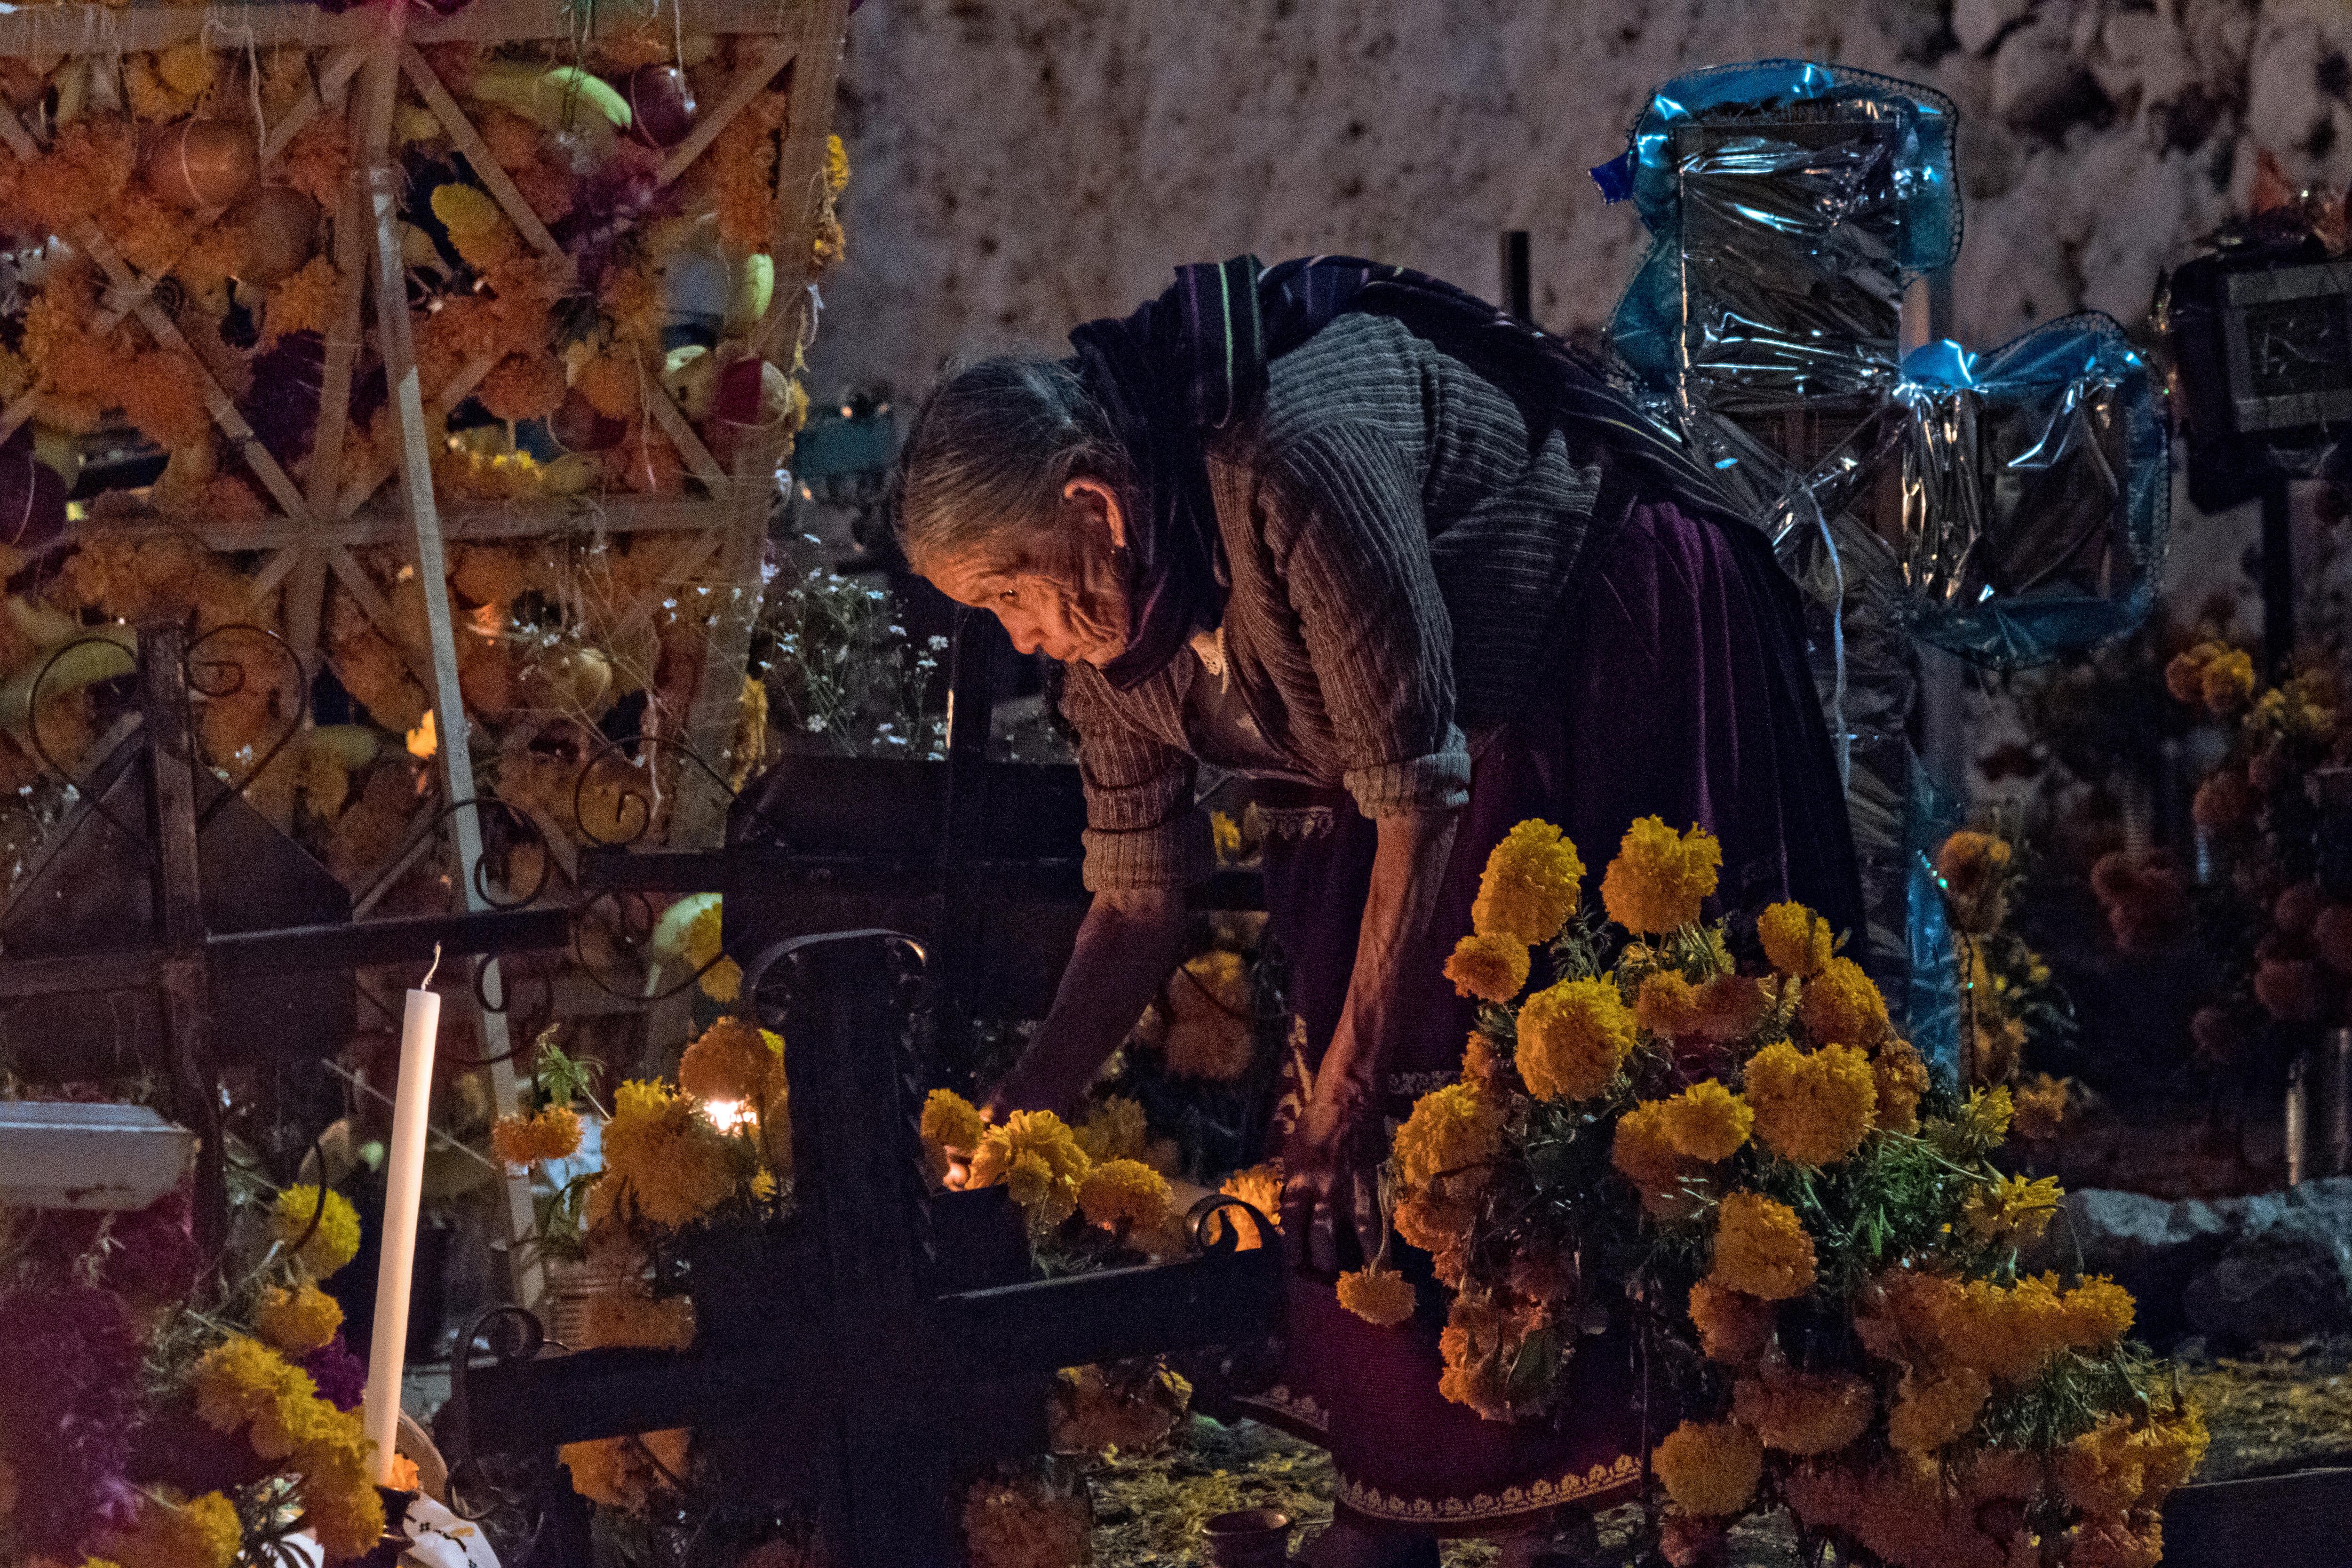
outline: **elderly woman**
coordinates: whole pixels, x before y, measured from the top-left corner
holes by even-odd
[[[1796,600],[1759,533],[1716,508],[1706,476],[1567,349],[1447,285],[1395,268],[1330,258],[1261,269],[1250,259],[1181,269],[1177,286],[1129,319],[1079,327],[1072,360],[991,359],[951,374],[925,403],[904,449],[900,536],[913,567],[954,599],[997,614],[1018,647],[1061,661],[1087,799],[1085,877],[1094,898],[1055,1004],[993,1105],[1068,1110],[1180,960],[1185,888],[1211,866],[1195,792],[1199,763],[1249,776],[1274,827],[1264,870],[1271,934],[1287,955],[1310,1085],[1283,1148],[1286,1234],[1301,1251],[1286,1384],[1264,1398],[1266,1415],[1330,1447],[1340,1477],[1337,1521],[1308,1552],[1318,1568],[1435,1564],[1437,1533],[1534,1538],[1549,1510],[1609,1505],[1638,1483],[1642,1405],[1622,1333],[1587,1342],[1560,1421],[1496,1425],[1440,1397],[1435,1292],[1413,1322],[1380,1329],[1339,1310],[1329,1279],[1380,1223],[1372,1179],[1397,1117],[1455,1072],[1471,1015],[1442,974],[1490,849],[1516,821],[1538,816],[1564,826],[1596,872],[1635,817],[1705,825],[1722,840],[1727,910],[1797,897],[1855,930],[1862,904],[1841,793],[1803,656]]]

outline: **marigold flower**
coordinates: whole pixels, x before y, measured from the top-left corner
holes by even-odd
[[[509,423],[544,417],[556,410],[568,390],[563,366],[550,351],[533,353],[507,355],[484,379],[475,394],[493,417]]]
[[[2240,710],[2252,700],[2257,680],[2252,655],[2242,649],[2230,649],[2206,661],[2201,670],[2198,696],[2208,711],[2217,718],[2228,718]]]
[[[1756,978],[1727,972],[1717,975],[1697,990],[1697,1033],[1705,1038],[1724,1046],[1747,1040],[1757,1033],[1773,1002],[1764,983]]]
[[[1759,1139],[1776,1154],[1795,1163],[1811,1165],[1832,1163],[1853,1152],[1873,1130],[1876,1105],[1874,1072],[1869,1059],[1860,1051],[1843,1045],[1827,1046],[1809,1054],[1782,1040],[1758,1052],[1746,1065],[1743,1085]]]
[[[146,1491],[140,1496],[136,1521],[131,1529],[103,1540],[105,1560],[125,1568],[230,1568],[243,1544],[243,1530],[234,1504],[219,1491],[212,1491],[179,1503]]]
[[[1754,1360],[1771,1343],[1776,1325],[1776,1312],[1771,1303],[1701,1279],[1692,1287],[1689,1298],[1690,1315],[1699,1333],[1703,1352],[1710,1359],[1736,1365]]]
[[[604,1129],[604,1172],[589,1194],[591,1224],[616,1212],[624,1201],[633,1202],[637,1214],[654,1225],[672,1229],[686,1226],[722,1203],[736,1188],[739,1157],[733,1142],[705,1117],[692,1100],[678,1097],[658,1081],[638,1080],[625,1083],[615,1096],[614,1113]]]
[[[2007,1085],[2000,1085],[1989,1089],[1974,1089],[1949,1120],[1933,1122],[1927,1130],[1930,1140],[1945,1152],[1961,1157],[1981,1156],[1999,1147],[2006,1139],[2013,1116],[2013,1100]]]
[[[1041,1111],[1013,1111],[1003,1125],[988,1129],[971,1157],[969,1184],[976,1189],[1003,1182],[1010,1187],[1014,1201],[1028,1213],[1033,1226],[1043,1231],[1059,1225],[1076,1210],[1079,1188],[1089,1164],[1072,1131],[1055,1113]]]
[[[1473,930],[1478,936],[1508,940],[1527,948],[1551,942],[1577,907],[1584,868],[1575,846],[1550,823],[1531,819],[1517,824],[1489,854],[1473,907]]]
[[[284,1354],[301,1356],[327,1343],[344,1321],[341,1305],[307,1278],[290,1289],[272,1287],[264,1289],[256,1311],[255,1327],[261,1339]]]
[[[1165,994],[1165,1016],[1158,1021],[1156,1042],[1163,1051],[1171,1071],[1180,1077],[1213,1082],[1233,1082],[1246,1073],[1256,1055],[1255,998],[1248,965],[1241,954],[1224,950],[1213,950],[1192,958],[1172,976]]]
[[[1755,1112],[1739,1098],[1713,1078],[1692,1086],[1664,1103],[1664,1125],[1675,1152],[1689,1158],[1711,1163],[1727,1159],[1747,1142],[1755,1121]]]
[[[967,1155],[978,1148],[989,1127],[978,1109],[961,1096],[944,1089],[934,1089],[927,1098],[920,1118],[920,1136],[924,1142],[939,1150]]]
[[[531,1119],[531,1135],[537,1161],[545,1163],[566,1159],[578,1151],[583,1139],[581,1119],[570,1106],[551,1104],[541,1109]]]
[[[1439,1383],[1441,1396],[1471,1408],[1487,1420],[1508,1420],[1515,1414],[1506,1368],[1523,1337],[1517,1320],[1488,1298],[1467,1292],[1456,1295],[1439,1341],[1444,1369]]]
[[[1461,1247],[1477,1215],[1470,1201],[1438,1196],[1429,1193],[1415,1193],[1399,1201],[1391,1220],[1398,1236],[1409,1245],[1439,1256]]]
[[[1340,1274],[1336,1285],[1340,1306],[1375,1326],[1392,1327],[1409,1321],[1415,1310],[1414,1289],[1400,1272],[1377,1266]]]
[[[1604,873],[1601,895],[1610,918],[1631,931],[1661,935],[1697,922],[1704,900],[1715,891],[1721,860],[1720,844],[1714,836],[1695,826],[1679,836],[1654,815],[1633,823],[1622,841],[1619,854]]]
[[[2102,1352],[2111,1347],[2129,1331],[2136,1317],[2136,1303],[2130,1292],[2104,1275],[2086,1279],[2061,1298],[2064,1338],[2073,1347],[2088,1352]]]
[[[308,1437],[321,1411],[333,1411],[320,1400],[312,1378],[256,1339],[237,1335],[211,1349],[197,1363],[189,1380],[199,1420],[224,1435],[243,1432],[257,1456],[268,1462],[283,1459]]]
[[[1141,1237],[1162,1231],[1170,1222],[1172,1194],[1167,1180],[1157,1172],[1135,1159],[1118,1158],[1095,1165],[1080,1182],[1076,1203],[1089,1223],[1112,1231],[1125,1226],[1130,1234]]]
[[[1800,978],[1811,977],[1825,966],[1834,952],[1834,936],[1827,921],[1800,902],[1789,901],[1769,905],[1759,917],[1758,931],[1767,959],[1778,973]]]
[[[1811,1039],[1818,1045],[1841,1044],[1869,1049],[1891,1032],[1887,1009],[1882,994],[1853,959],[1834,956],[1803,984],[1797,1015]]]
[[[570,1473],[575,1492],[593,1502],[635,1515],[645,1513],[656,1492],[669,1489],[686,1474],[689,1430],[678,1428],[641,1435],[634,1438],[609,1438],[566,1445],[559,1450],[559,1458]]]
[[[1769,1301],[1791,1299],[1811,1289],[1815,1279],[1815,1248],[1795,1212],[1787,1205],[1756,1193],[1742,1191],[1727,1195],[1720,1205],[1709,1279],[1717,1285]]]
[[[2210,834],[2225,835],[2245,824],[2254,814],[2258,802],[2242,768],[2231,766],[2218,770],[2199,785],[2191,800],[2192,824]]]
[[[2039,1239],[2048,1229],[2063,1194],[2056,1178],[2031,1179],[2013,1173],[1971,1190],[1963,1205],[1963,1226],[1970,1239],[1980,1246],[1999,1243],[2023,1246]]]
[[[1948,1303],[1939,1325],[1944,1349],[1955,1363],[1984,1371],[1998,1384],[2012,1387],[2032,1380],[2067,1343],[2072,1326],[2051,1277],[2021,1279],[2009,1289],[1981,1279],[1964,1282]]]
[[[1909,1042],[1891,1037],[1881,1045],[1871,1060],[1875,1099],[1874,1123],[1878,1130],[1904,1133],[1916,1132],[1918,1126],[1917,1107],[1929,1087],[1929,1076],[1924,1058]]]
[[[1671,1500],[1683,1511],[1700,1516],[1732,1516],[1741,1511],[1754,1496],[1762,1476],[1763,1450],[1755,1435],[1732,1423],[1703,1423],[1685,1420],[1658,1444],[1652,1463]]]
[[[1443,1177],[1471,1187],[1483,1181],[1483,1170],[1502,1152],[1502,1130],[1500,1110],[1469,1085],[1455,1083],[1419,1098],[1393,1140],[1393,1157],[1400,1178],[1408,1188],[1427,1188]]]
[[[1612,1166],[1629,1180],[1639,1192],[1645,1212],[1656,1217],[1674,1217],[1687,1212],[1693,1203],[1688,1179],[1698,1173],[1696,1166],[1675,1148],[1668,1128],[1667,1101],[1652,1101],[1637,1104],[1618,1119],[1612,1136]]]
[[[1079,1145],[1092,1162],[1143,1159],[1151,1139],[1144,1108],[1139,1101],[1128,1097],[1109,1096],[1099,1101],[1075,1131]]]
[[[1539,1100],[1588,1100],[1603,1094],[1616,1078],[1637,1042],[1638,1023],[1613,984],[1601,978],[1564,981],[1529,997],[1517,1017],[1517,1068],[1530,1093]]]
[[[1061,1454],[1098,1455],[1111,1448],[1136,1453],[1159,1447],[1186,1416],[1192,1390],[1189,1381],[1160,1361],[1110,1367],[1090,1366],[1061,1370],[1049,1404],[1051,1451]]]
[[[2161,1519],[2151,1513],[2133,1518],[2086,1517],[2070,1535],[2065,1558],[2070,1568],[2158,1568],[2164,1556]]]
[[[2226,645],[2204,640],[2173,656],[2165,666],[2164,679],[2168,693],[2179,701],[2194,704],[2202,701],[2204,668],[2227,651]]]
[[[1936,1375],[1924,1375],[1918,1368],[1906,1374],[1898,1387],[1897,1399],[1889,1417],[1889,1441],[1905,1451],[1923,1454],[1933,1453],[1961,1436],[1972,1426],[1990,1394],[1990,1383],[1980,1370],[1960,1366]]]
[[[331,259],[318,256],[268,291],[264,303],[261,344],[265,350],[285,336],[306,330],[327,334],[334,326],[336,304],[341,289],[340,278]]]
[[[1766,1447],[1799,1456],[1821,1455],[1846,1447],[1866,1431],[1876,1406],[1870,1384],[1849,1373],[1814,1373],[1776,1368],[1738,1380],[1734,1389],[1734,1419],[1758,1436]]]
[[[678,1083],[684,1093],[704,1102],[758,1103],[768,1092],[772,1077],[782,1072],[782,1037],[735,1016],[719,1017],[686,1048],[679,1064]]]
[[[1472,934],[1462,937],[1446,962],[1444,973],[1454,984],[1457,994],[1507,1005],[1527,984],[1531,969],[1531,950],[1513,936]]]
[[[961,1517],[971,1568],[1065,1568],[1091,1561],[1091,1515],[1082,1498],[1047,1493],[1035,1484],[1015,1485],[983,1480],[967,1492]]]
[[[1700,1018],[1697,991],[1680,972],[1663,969],[1643,977],[1636,998],[1635,1014],[1640,1026],[1656,1037],[1676,1038],[1698,1034]]]
[[[521,242],[501,209],[488,194],[472,185],[453,182],[436,186],[429,202],[434,216],[444,226],[451,243],[469,268],[484,274],[521,255]]]
[[[2007,877],[2013,855],[2010,844],[1994,834],[1963,829],[1949,836],[1937,852],[1936,871],[1956,926],[1963,931],[1980,934],[1993,931],[2003,920],[2006,910]]]
[[[1271,1225],[1278,1226],[1284,1176],[1280,1161],[1269,1161],[1234,1173],[1220,1186],[1220,1194],[1236,1198],[1246,1204]],[[1245,1250],[1265,1244],[1254,1223],[1227,1210],[1225,1219],[1238,1222],[1242,1227],[1241,1249]]]
[[[2142,1506],[2154,1507],[2189,1479],[2203,1459],[2210,1445],[2210,1433],[2198,1407],[2183,1403],[2168,1420],[2159,1420],[2134,1436],[2143,1452]]]
[[[2113,1414],[2067,1444],[2056,1456],[2053,1472],[2059,1490],[2071,1504],[2091,1517],[2121,1517],[2139,1502],[2145,1479],[2146,1448],[2134,1441],[2134,1425],[2128,1417]]]
[[[359,1216],[348,1200],[331,1188],[323,1193],[316,1185],[298,1184],[284,1189],[273,1203],[272,1233],[282,1246],[299,1248],[294,1256],[317,1279],[329,1278],[356,1257],[361,1239]]]

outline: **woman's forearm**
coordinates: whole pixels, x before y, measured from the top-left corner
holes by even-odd
[[[999,1110],[1031,1109],[1067,1111],[1124,1039],[1181,957],[1185,916],[1182,892],[1178,889],[1097,894],[1089,908],[1049,1012],[1018,1064],[992,1094],[991,1103]]]
[[[1329,1082],[1330,1091],[1360,1106],[1376,1101],[1396,1043],[1393,1037],[1402,1019],[1398,1000],[1419,977],[1411,969],[1428,958],[1426,941],[1458,823],[1455,812],[1404,814],[1379,818],[1377,848],[1347,1001],[1339,1026],[1318,1078],[1318,1096]]]

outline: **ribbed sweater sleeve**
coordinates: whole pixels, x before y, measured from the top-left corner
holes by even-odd
[[[1457,808],[1466,803],[1471,767],[1465,740],[1455,722],[1453,626],[1434,571],[1421,500],[1420,478],[1408,453],[1372,420],[1323,422],[1273,454],[1273,490],[1283,499],[1281,534],[1267,541],[1298,625],[1337,746],[1344,784],[1367,816]]]
[[[1078,760],[1088,819],[1084,842],[1083,882],[1089,892],[1190,886],[1206,877],[1213,864],[1207,821],[1194,806],[1195,761],[1190,754],[1132,723],[1098,669],[1081,661],[1068,665],[1062,706],[1078,734]]]

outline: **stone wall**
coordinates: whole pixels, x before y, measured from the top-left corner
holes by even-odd
[[[1018,343],[1053,345],[1075,321],[1129,308],[1181,260],[1338,250],[1402,262],[1494,292],[1499,230],[1532,230],[1538,316],[1558,331],[1605,319],[1645,241],[1630,207],[1604,208],[1583,171],[1621,151],[1625,127],[1649,88],[1695,66],[1774,54],[1832,59],[1931,83],[1960,103],[1969,234],[1955,281],[1958,334],[1979,346],[2086,305],[2138,322],[2159,274],[2244,195],[2258,145],[2274,150],[2295,177],[2344,183],[2352,173],[2352,6],[2336,0],[869,0],[855,16],[840,112],[856,173],[847,205],[851,262],[832,282],[814,368],[826,390],[886,382],[914,391],[947,355]]]

